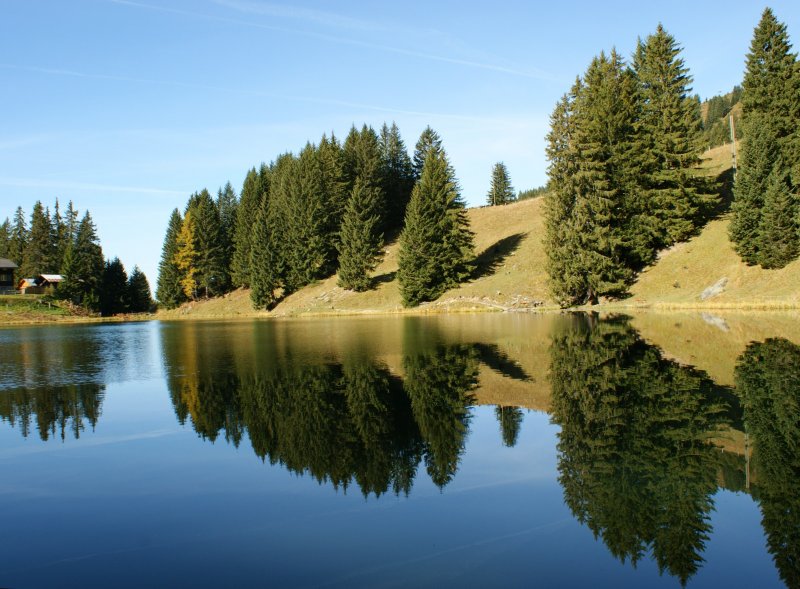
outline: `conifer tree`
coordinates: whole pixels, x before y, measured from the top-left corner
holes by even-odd
[[[70,246],[75,240],[79,223],[78,220],[79,213],[74,207],[72,201],[69,201],[67,209],[63,219],[62,230],[59,236],[59,243],[58,247],[60,259],[59,262],[63,275],[64,260],[66,253]]]
[[[322,168],[323,187],[322,193],[326,207],[328,211],[327,220],[323,228],[323,232],[330,236],[326,257],[333,262],[338,255],[338,249],[340,241],[339,231],[349,195],[348,186],[345,175],[345,155],[342,147],[332,132],[330,139],[325,135],[321,138],[317,151],[317,157]]]
[[[515,193],[511,184],[507,168],[503,162],[497,162],[493,168],[490,189],[487,196],[487,203],[491,206],[506,204],[514,200]]]
[[[231,272],[233,284],[238,287],[246,287],[250,285],[251,275],[249,266],[251,257],[250,253],[253,222],[260,207],[261,200],[259,176],[253,167],[247,174],[242,187],[240,201],[237,210],[233,243],[234,251],[231,266]]]
[[[51,226],[49,217],[40,201],[35,202],[32,213],[30,229],[23,257],[24,262],[20,266],[20,273],[27,277],[34,277],[43,273],[49,273],[55,270],[50,264],[51,256],[50,240],[51,236]]]
[[[381,159],[381,180],[386,206],[386,230],[391,231],[402,227],[406,210],[415,181],[413,166],[404,142],[400,135],[397,125],[393,122],[390,128],[384,123],[381,129],[379,140],[379,148]]]
[[[176,255],[178,251],[178,239],[182,225],[182,219],[179,211],[176,207],[171,214],[164,241],[160,263],[156,294],[159,303],[168,309],[176,307],[186,300],[181,283],[182,273],[176,262]]]
[[[109,260],[105,263],[100,286],[99,295],[99,309],[102,316],[112,316],[121,313],[127,312],[130,307],[128,285],[128,277],[123,265],[116,256],[113,260]]]
[[[655,33],[638,42],[633,64],[638,86],[638,112],[635,140],[639,166],[632,181],[638,185],[633,210],[636,220],[632,225],[637,234],[647,233],[649,238],[643,245],[646,250],[638,253],[648,263],[652,257],[647,250],[668,246],[688,238],[713,201],[696,169],[700,161],[700,139],[702,122],[695,98],[691,96],[691,77],[680,54],[681,50],[674,38],[659,24]]]
[[[795,195],[791,193],[792,188],[788,169],[779,160],[769,178],[764,196],[763,213],[759,228],[759,259],[761,266],[768,269],[781,268],[797,258],[800,251],[800,235],[798,217],[800,210]]]
[[[0,226],[0,257],[9,258],[9,246],[10,242],[11,226],[10,222],[7,217],[4,222]]]
[[[405,225],[400,237],[400,245],[398,275],[403,305],[414,306],[421,302],[433,300],[468,277],[472,270],[473,251],[472,234],[453,170],[443,149],[439,146],[433,146],[429,151],[419,181],[415,187],[406,214]]]
[[[220,220],[221,231],[220,232],[223,250],[224,264],[229,276],[234,252],[234,243],[237,213],[238,201],[237,197],[230,182],[227,182],[225,186],[219,189],[217,194],[216,205]]]
[[[800,73],[796,54],[792,52],[786,26],[778,21],[772,11],[767,7],[755,31],[748,55],[742,93],[744,138],[741,151],[741,164],[734,189],[733,215],[730,226],[730,238],[743,260],[750,264],[765,263],[772,267],[778,261],[773,250],[765,259],[760,236],[769,234],[781,243],[787,243],[793,239],[788,236],[777,237],[778,227],[791,228],[785,222],[768,228],[760,227],[767,216],[771,224],[786,213],[779,211],[766,212],[767,203],[765,197],[771,177],[785,177],[783,168],[790,171],[798,166],[799,161],[797,121],[800,117]],[[790,199],[797,203],[800,181],[797,177],[790,177]],[[770,206],[790,206],[786,198],[777,198],[779,190],[775,188],[769,202]],[[782,258],[790,250],[783,250]]]
[[[442,145],[442,141],[438,133],[428,125],[421,134],[416,144],[412,164],[415,182],[420,180],[422,172],[427,156],[430,151],[435,151],[441,149]]]
[[[546,239],[552,293],[563,306],[597,302],[600,296],[616,296],[625,292],[633,277],[630,259],[630,241],[632,232],[628,204],[630,197],[630,170],[635,102],[635,83],[632,73],[624,67],[622,60],[614,51],[608,56],[602,53],[592,61],[582,81],[573,87],[573,97],[562,100],[552,118],[554,127],[549,138],[553,192],[546,207],[548,235]]]
[[[28,230],[24,212],[22,207],[18,207],[15,213],[13,224],[11,225],[8,252],[9,258],[21,268],[24,263],[24,255],[28,240]],[[21,272],[17,271],[17,277],[20,277]]]
[[[276,301],[276,291],[281,285],[282,274],[280,234],[277,221],[277,212],[274,199],[262,199],[260,208],[254,220],[253,227],[250,268],[252,273],[251,282],[251,299],[254,309],[269,309]]]
[[[88,210],[78,224],[75,239],[65,254],[64,271],[64,279],[59,288],[59,295],[69,299],[75,303],[96,311],[99,305],[100,288],[104,267],[104,259],[94,225]]]
[[[369,273],[373,270],[379,261],[383,237],[379,230],[380,219],[379,210],[380,205],[379,190],[376,186],[370,184],[360,175],[356,180],[345,213],[341,228],[339,252],[339,270],[338,285],[348,290],[361,291],[367,290],[371,284]]]
[[[150,286],[146,276],[137,265],[134,268],[128,279],[127,286],[129,309],[130,313],[139,313],[148,312],[153,309],[154,305],[151,294]]]
[[[180,284],[184,296],[189,299],[196,300],[198,296],[199,285],[197,280],[198,268],[197,270],[196,230],[192,209],[188,209],[184,217],[176,242],[176,253],[173,261],[180,272]]]
[[[221,224],[219,213],[208,191],[204,189],[190,198],[188,209],[192,210],[192,218],[194,226],[195,278],[199,292],[206,297],[212,297],[225,293],[228,287],[229,278],[225,255],[225,239]]]

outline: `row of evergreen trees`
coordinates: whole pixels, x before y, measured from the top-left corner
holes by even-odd
[[[254,308],[270,308],[281,297],[338,271],[340,287],[361,292],[373,286],[372,272],[380,261],[386,237],[400,234],[401,247],[399,275],[404,303],[410,305],[434,298],[471,273],[472,241],[455,175],[436,132],[426,127],[418,141],[411,159],[396,125],[383,125],[379,134],[365,124],[360,130],[353,126],[343,144],[334,136],[323,135],[318,144],[307,144],[298,154],[286,153],[248,172],[238,199],[230,184],[219,190],[215,201],[205,189],[191,196],[182,214],[177,209],[171,214],[159,268],[157,299],[168,308],[189,300],[220,295],[235,288],[250,287]]]
[[[546,247],[551,288],[555,299],[565,306],[597,302],[600,296],[622,296],[634,279],[635,272],[653,261],[657,250],[688,238],[697,228],[715,201],[705,181],[695,171],[699,163],[701,124],[699,103],[690,93],[691,76],[682,59],[677,41],[659,25],[655,33],[639,41],[630,65],[615,51],[595,57],[584,74],[558,103],[552,115],[547,149],[550,192],[546,193]]]
[[[771,9],[766,9],[755,31],[748,56],[742,94],[744,137],[741,152],[741,164],[736,177],[730,236],[736,250],[745,262],[767,268],[782,268],[800,255],[800,128],[800,63],[792,49],[786,26],[777,20]]]
[[[151,310],[153,303],[146,276],[136,266],[129,279],[118,259],[105,262],[92,217],[87,210],[79,220],[80,214],[70,201],[63,216],[57,199],[52,213],[38,201],[34,204],[28,225],[23,208],[18,207],[12,220],[6,218],[0,228],[0,257],[8,258],[18,265],[16,279],[36,277],[41,274],[60,274],[65,278],[54,294],[61,298],[83,306],[90,310],[110,314],[122,312],[142,312]],[[114,288],[108,291],[109,284]]]

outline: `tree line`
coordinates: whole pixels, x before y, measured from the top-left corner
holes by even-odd
[[[710,148],[726,144],[731,142],[731,132],[730,117],[733,117],[734,123],[735,139],[740,140],[743,135],[740,109],[733,108],[740,104],[743,88],[737,84],[728,94],[714,96],[701,104],[703,132],[703,143],[705,147]]]
[[[0,257],[6,257],[18,265],[15,275],[17,279],[34,278],[42,274],[57,274],[63,276],[63,280],[52,295],[105,315],[127,312],[150,312],[154,306],[147,278],[137,265],[129,277],[118,258],[105,260],[93,220],[88,209],[82,216],[70,201],[63,216],[57,199],[52,212],[39,201],[34,204],[28,225],[23,207],[18,207],[12,221],[7,217],[0,227]]]
[[[352,291],[365,291],[374,285],[372,273],[381,259],[386,241],[400,234],[400,267],[398,273],[403,303],[410,306],[436,297],[470,275],[473,256],[472,238],[457,180],[438,134],[428,126],[422,133],[410,158],[396,124],[384,124],[379,133],[369,126],[352,127],[344,141],[324,134],[317,144],[308,143],[298,154],[283,153],[270,163],[248,170],[238,198],[229,182],[213,199],[206,188],[191,196],[182,213],[175,208],[169,220],[159,267],[157,298],[165,307],[175,307],[188,300],[218,296],[238,287],[250,288],[254,308],[268,309],[285,296],[314,281],[338,273],[338,286]]]

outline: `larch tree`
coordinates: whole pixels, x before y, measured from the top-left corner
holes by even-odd
[[[473,246],[473,237],[454,172],[442,147],[434,145],[428,150],[420,181],[416,184],[406,212],[405,225],[400,237],[400,245],[398,275],[402,300],[405,306],[415,306],[424,301],[434,300],[470,276],[474,257]]]
[[[196,232],[196,228],[193,215],[193,211],[189,209],[184,216],[176,242],[176,252],[173,260],[180,273],[180,283],[183,294],[187,299],[196,300],[198,296],[199,285],[197,279],[198,271],[197,267]]]
[[[513,201],[515,196],[515,192],[512,186],[506,165],[502,162],[498,162],[493,166],[491,180],[490,189],[487,196],[487,203],[491,206],[501,205],[509,203]]]
[[[171,214],[164,241],[161,258],[159,265],[159,273],[157,283],[156,297],[160,304],[169,309],[176,307],[187,299],[181,284],[182,272],[176,261],[176,255],[178,251],[178,240],[183,222],[179,211],[176,207]]]

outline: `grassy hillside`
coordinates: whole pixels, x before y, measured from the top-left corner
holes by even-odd
[[[384,258],[375,273],[376,288],[364,293],[354,293],[337,287],[335,276],[308,286],[284,299],[270,313],[254,311],[250,304],[248,291],[240,290],[218,299],[187,304],[177,310],[160,312],[160,318],[207,318],[412,312],[416,313],[488,310],[528,310],[554,308],[555,304],[548,294],[542,238],[544,231],[541,197],[502,206],[470,209],[468,215],[475,238],[478,268],[474,279],[447,292],[438,300],[411,310],[402,309],[396,276],[398,247],[397,242],[387,245]],[[800,307],[800,259],[781,270],[765,270],[743,264],[732,248],[727,236],[729,219],[723,205],[719,217],[711,221],[695,238],[661,252],[656,263],[641,273],[626,299],[603,303],[603,308],[714,309],[779,309]],[[726,144],[704,154],[703,169],[708,176],[721,178],[731,173],[731,146]],[[716,285],[713,294],[703,292]]]

